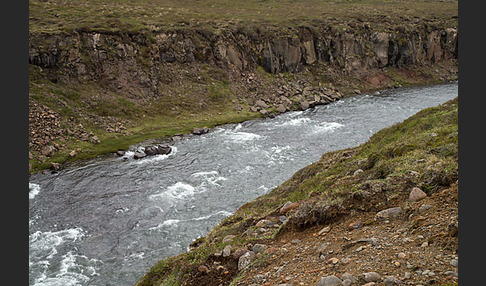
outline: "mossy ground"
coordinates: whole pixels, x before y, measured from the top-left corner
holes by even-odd
[[[301,0],[291,1],[269,0],[230,1],[220,0],[200,1],[184,0],[180,1],[162,0],[141,0],[137,1],[103,0],[94,2],[89,0],[70,1],[58,0],[29,0],[29,32],[34,33],[70,33],[74,30],[83,31],[112,32],[136,32],[172,28],[170,29],[201,28],[217,31],[220,27],[247,28],[251,26],[271,28],[274,32],[283,31],[303,25],[311,25],[317,22],[337,23],[344,28],[351,25],[369,22],[383,30],[399,26],[404,29],[418,18],[429,18],[433,22],[446,22],[452,25],[457,25],[457,15],[458,1],[430,0],[426,1],[404,0]]]

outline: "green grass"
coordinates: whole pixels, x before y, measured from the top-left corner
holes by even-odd
[[[421,187],[427,194],[448,186],[458,179],[458,98],[439,106],[425,109],[402,122],[377,132],[365,143],[357,147],[325,153],[318,161],[298,171],[288,180],[265,195],[243,205],[231,216],[225,219],[208,234],[197,248],[187,253],[161,260],[147,272],[137,285],[159,285],[160,281],[180,277],[176,281],[183,284],[184,273],[188,273],[207,258],[209,254],[221,249],[224,245],[210,242],[217,237],[222,238],[229,234],[239,235],[263,217],[274,214],[288,200],[311,203],[311,208],[307,210],[309,215],[327,206],[338,205],[346,198],[362,191],[372,185],[381,185],[389,196],[399,193],[407,193],[411,185]],[[252,239],[244,237],[232,243],[233,247],[245,246]],[[361,167],[364,172],[358,177],[353,176],[354,171]],[[266,238],[272,239],[286,226],[280,228]],[[172,270],[175,265],[183,267]],[[236,276],[233,281],[237,281],[240,276]],[[410,171],[417,172],[414,176]]]
[[[271,26],[278,30],[284,24],[286,30],[288,26],[312,25],[316,21],[357,24],[367,21],[382,26],[384,30],[390,21],[403,27],[413,22],[416,16],[425,17],[438,21],[445,21],[455,25],[452,17],[458,17],[458,0],[445,1],[379,0],[362,0],[358,1],[334,0],[251,0],[241,1],[211,0],[207,1],[185,0],[102,0],[98,1],[88,0],[71,1],[63,0],[29,0],[29,29],[31,33],[70,33],[74,30],[83,31],[114,32],[122,32],[137,33],[141,31],[156,31],[160,29],[184,29],[188,27],[198,27],[204,29],[217,29],[225,27],[241,28],[247,26]],[[382,16],[387,14],[388,18]]]

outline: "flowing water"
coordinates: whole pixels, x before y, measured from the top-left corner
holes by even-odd
[[[318,160],[324,152],[356,146],[364,142],[374,133],[385,127],[404,120],[424,108],[438,105],[458,95],[458,83],[390,90],[377,95],[361,95],[303,111],[287,113],[276,117],[217,127],[206,134],[169,143],[174,150],[168,155],[158,155],[137,160],[130,157],[138,146],[133,146],[124,158],[113,155],[71,164],[56,174],[35,174],[29,178],[29,285],[118,285],[133,285],[153,265],[160,259],[187,251],[190,242],[207,232],[243,204],[265,193],[287,180],[298,170]]]

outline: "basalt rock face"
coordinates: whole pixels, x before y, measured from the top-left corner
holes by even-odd
[[[366,70],[388,67],[402,67],[417,64],[431,64],[458,58],[458,30],[450,28],[432,28],[417,25],[416,30],[387,32],[374,30],[368,26],[353,30],[339,31],[330,27],[313,28],[303,27],[295,35],[275,35],[271,36],[252,32],[225,30],[217,33],[194,29],[176,32],[160,32],[148,34],[137,34],[81,32],[68,35],[30,35],[29,63],[42,69],[52,81],[68,81],[74,79],[84,81],[102,81],[115,90],[123,89],[131,94],[158,96],[162,85],[172,83],[168,72],[177,65],[192,65],[196,63],[215,65],[221,68],[235,72],[251,72],[261,65],[268,73],[299,72],[306,66],[311,66],[321,62],[347,75],[359,74]]]

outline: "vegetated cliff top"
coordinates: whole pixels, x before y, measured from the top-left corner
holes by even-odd
[[[264,29],[287,28],[303,25],[315,25],[330,24],[343,27],[359,24],[370,24],[375,29],[390,29],[417,24],[421,18],[432,24],[439,24],[453,27],[457,25],[458,0],[250,0],[242,1],[210,0],[206,1],[198,0],[102,0],[98,1],[84,0],[73,1],[63,0],[29,0],[29,30],[31,34],[42,33],[53,34],[77,31],[89,31],[117,33],[122,32],[136,33],[150,31],[181,29],[188,27],[206,29],[238,28],[256,25]]]
[[[456,98],[439,106],[425,109],[406,120],[376,133],[365,143],[357,147],[325,153],[318,161],[298,171],[287,181],[267,194],[245,204],[206,235],[192,243],[190,251],[161,261],[152,267],[136,285],[248,285],[260,281],[276,285],[289,282],[293,285],[316,285],[323,276],[336,275],[344,280],[344,272],[358,277],[365,272],[376,272],[380,275],[375,282],[385,282],[382,277],[427,285],[457,285],[458,222],[457,218],[458,172],[458,99]],[[240,259],[249,250],[257,252]],[[294,202],[286,208],[288,201]]]

